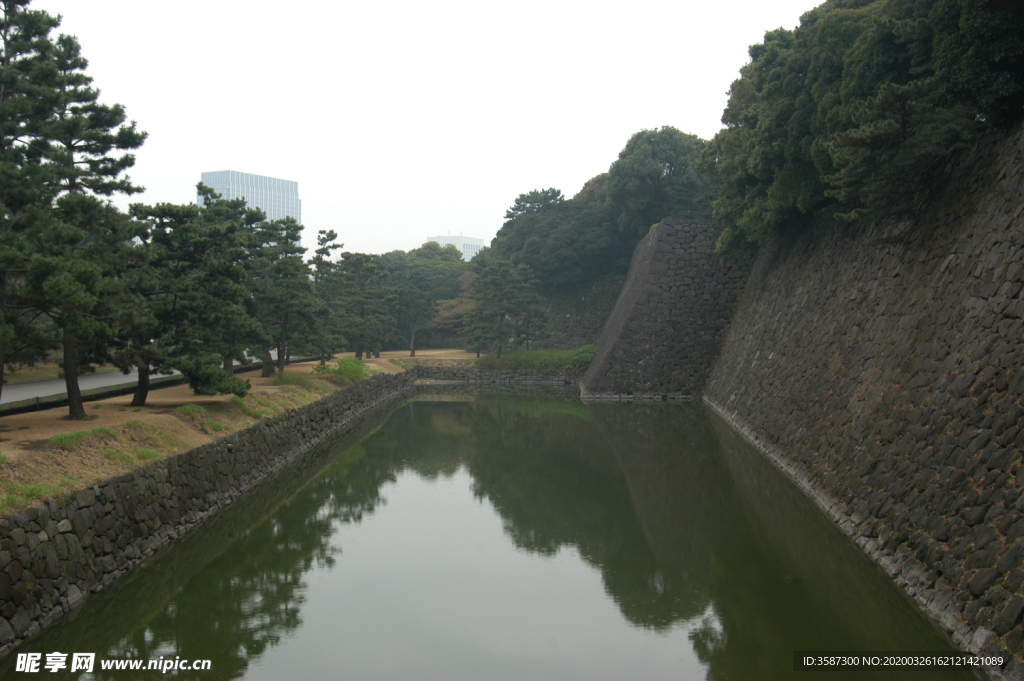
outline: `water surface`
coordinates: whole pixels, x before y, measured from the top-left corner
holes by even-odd
[[[413,401],[318,453],[252,494],[114,589],[91,600],[72,620],[17,651],[97,652],[99,657],[211,659],[212,670],[182,674],[177,678],[224,679],[610,680],[615,679],[974,679],[963,672],[895,670],[852,673],[791,671],[794,650],[952,650],[942,634],[788,481],[700,405],[584,405],[568,394],[541,394],[526,398],[485,395]],[[156,672],[99,671],[79,678],[159,678]],[[16,678],[10,659],[0,663],[0,676]]]

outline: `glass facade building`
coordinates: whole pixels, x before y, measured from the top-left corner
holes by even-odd
[[[483,239],[460,236],[446,236],[428,237],[427,242],[438,242],[441,246],[454,245],[461,252],[465,261],[470,261],[474,256],[478,254],[485,244]]]
[[[201,182],[210,187],[224,199],[233,199],[244,198],[248,206],[260,209],[266,214],[268,221],[291,217],[301,224],[301,202],[299,198],[298,182],[230,170],[223,171],[203,172],[201,176]],[[202,199],[198,196],[197,203]]]

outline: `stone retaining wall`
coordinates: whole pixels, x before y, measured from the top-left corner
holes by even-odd
[[[951,634],[955,643],[972,652],[1012,652],[1017,658],[1005,672],[1006,678],[1024,679],[1024,279],[1024,133],[1019,128],[1012,136],[984,140],[963,160],[956,175],[917,222],[883,230],[872,225],[819,222],[811,232],[762,252],[755,264],[705,394],[706,401],[770,455],[829,515]]]
[[[613,311],[597,342],[597,354],[583,380],[583,391],[586,398],[616,397],[668,399],[698,399],[719,351],[724,333],[747,274],[749,262],[723,263],[714,255],[714,246],[722,227],[718,222],[710,219],[669,219],[658,224],[635,248],[626,282]]]
[[[415,371],[400,374],[376,376],[305,407],[283,414],[216,441],[93,486],[50,503],[0,520],[0,656],[45,628],[82,603],[90,593],[103,589],[150,555],[326,439],[352,427],[357,420],[382,405],[414,389]]]

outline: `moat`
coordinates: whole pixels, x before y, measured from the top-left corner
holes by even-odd
[[[177,677],[204,679],[587,679],[808,679],[817,675],[793,671],[793,651],[954,651],[942,633],[787,479],[700,404],[583,404],[570,394],[544,391],[527,397],[495,394],[424,395],[392,411],[367,437],[343,439],[256,491],[74,613],[72,619],[19,648],[16,652],[96,652],[98,658],[210,659],[213,669]],[[976,679],[964,670],[893,671],[870,674],[873,679]],[[98,670],[81,678],[159,678],[162,674]],[[0,677],[13,678],[15,654],[0,662]],[[827,679],[864,678],[864,673],[828,672]]]

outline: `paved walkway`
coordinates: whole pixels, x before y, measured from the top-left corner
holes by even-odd
[[[3,385],[0,403],[4,404],[39,397],[45,397],[53,395],[63,395],[66,391],[64,379],[52,379],[43,381],[9,384]],[[126,384],[134,385],[137,380],[137,371],[133,370],[127,375],[118,371],[84,375],[79,377],[79,386],[82,391],[97,388]]]

